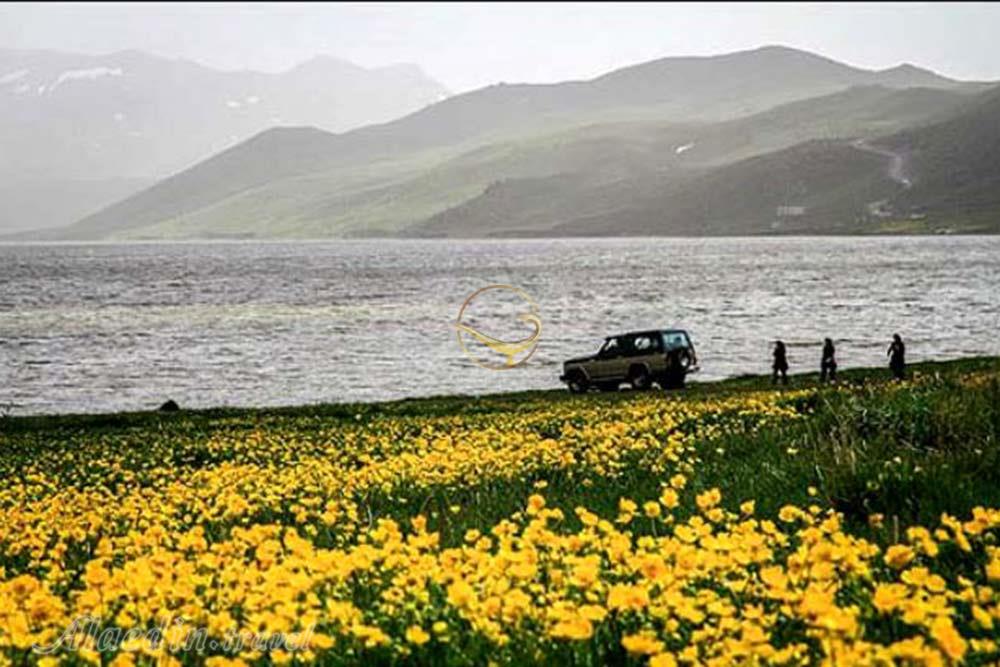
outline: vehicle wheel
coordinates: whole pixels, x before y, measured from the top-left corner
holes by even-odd
[[[648,371],[645,367],[640,366],[632,370],[629,375],[629,381],[632,388],[637,391],[642,391],[647,390],[651,387],[652,379]]]
[[[613,382],[608,381],[604,382],[597,383],[598,391],[605,392],[617,392],[619,389],[619,382]]]
[[[589,388],[589,383],[585,375],[580,372],[574,372],[569,375],[567,382],[568,387],[571,393],[578,394],[585,393]]]

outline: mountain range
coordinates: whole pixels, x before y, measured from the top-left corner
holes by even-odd
[[[992,187],[1000,167],[989,151],[998,139],[996,91],[990,84],[955,81],[911,65],[876,71],[854,68],[814,54],[785,47],[765,48],[713,57],[667,58],[611,72],[595,79],[554,84],[500,84],[444,99],[395,120],[338,133],[310,126],[271,128],[52,234],[53,238],[80,239],[246,238],[390,236],[673,235],[971,230],[995,230],[1000,197]]]
[[[369,69],[329,57],[318,57],[281,73],[215,70],[186,60],[171,60],[132,50],[97,56],[47,51],[0,51],[0,230],[68,224],[275,125],[312,125],[335,133],[396,118],[447,97],[447,90],[411,64]]]

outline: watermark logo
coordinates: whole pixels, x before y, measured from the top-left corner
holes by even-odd
[[[462,304],[455,325],[459,344],[464,353],[476,364],[491,370],[506,370],[522,365],[532,356],[537,349],[542,331],[542,324],[536,303],[525,291],[512,285],[494,284],[482,288],[469,295]]]
[[[99,617],[85,615],[74,619],[64,632],[46,644],[34,644],[31,649],[35,654],[48,656],[69,654],[85,649],[102,653],[155,651],[178,656],[190,652],[202,655],[237,655],[245,650],[262,653],[285,652],[305,652],[313,647],[314,629],[312,625],[301,631],[290,633],[257,633],[248,631],[226,630],[220,635],[211,633],[207,627],[191,625],[185,617],[166,618],[161,624],[150,627],[131,627],[105,626]]]

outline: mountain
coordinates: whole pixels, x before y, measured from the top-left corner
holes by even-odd
[[[845,134],[838,139],[812,140],[713,166],[710,161],[684,172],[655,173],[604,183],[575,176],[512,180],[493,184],[479,196],[435,216],[411,231],[428,236],[709,235],[963,231],[1000,233],[1000,107],[1000,88],[953,104],[937,98],[940,106],[914,127],[870,140]],[[729,124],[729,133],[743,125],[756,128],[750,135],[757,139],[767,135],[763,129],[779,117],[786,122],[812,105],[796,104]],[[913,102],[929,93],[924,89],[889,92],[870,110],[913,109]],[[822,98],[811,102],[839,110],[848,109],[875,91],[852,91]],[[712,141],[723,142],[727,135],[726,125],[709,127]],[[685,154],[694,156],[699,144],[692,140]]]
[[[899,155],[901,172],[910,185],[893,197],[892,204],[897,212],[915,212],[917,218],[956,224],[973,231],[997,231],[1000,226],[1000,108],[1000,86],[979,97],[978,102],[952,117],[930,125],[900,132],[875,142],[876,146]]]
[[[61,198],[61,212],[49,211],[41,204],[26,212],[18,202],[0,198],[0,230],[69,223],[127,194],[121,188],[130,183],[141,188],[275,125],[312,125],[336,132],[399,117],[443,98],[448,91],[410,64],[370,69],[327,57],[317,58],[279,74],[245,71],[223,72],[182,60],[169,60],[133,50],[97,56],[45,51],[0,50],[0,182],[5,192],[34,192],[41,198]]]
[[[435,236],[477,236],[483,233],[510,235],[566,234],[576,221],[586,219],[588,233],[650,233],[654,228],[649,220],[665,211],[690,211],[692,203],[682,206],[679,201],[700,187],[702,191],[730,192],[740,203],[762,196],[786,197],[831,185],[831,175],[799,170],[804,155],[817,156],[830,152],[827,161],[845,167],[852,164],[863,172],[873,168],[884,173],[887,158],[874,151],[863,151],[851,142],[852,138],[878,136],[948,117],[974,103],[975,96],[928,88],[892,89],[879,86],[867,86],[784,105],[750,116],[720,123],[645,129],[648,153],[661,156],[656,164],[636,175],[601,179],[597,171],[608,163],[594,158],[591,169],[546,179],[506,179],[492,184],[476,197],[444,211],[415,226],[410,233]],[[704,225],[688,226],[702,218],[696,214],[676,225],[664,219],[660,233],[740,233],[746,220],[729,220],[728,213],[720,212],[722,227],[712,232]],[[752,228],[756,232],[782,227],[775,224],[774,213],[783,202],[768,200]],[[755,169],[764,164],[789,185],[781,190],[761,182]],[[627,211],[637,226],[634,230],[623,219],[612,225],[610,219]],[[805,216],[782,224],[822,223],[816,216]],[[816,140],[826,141],[794,152],[783,150]],[[746,193],[723,186],[725,180],[747,187]],[[744,213],[754,208],[733,201],[733,209]],[[724,208],[730,204],[717,194],[713,204]],[[813,179],[809,185],[799,182],[798,176],[810,174]],[[608,222],[604,230],[599,229],[599,219]],[[636,213],[645,206],[647,213]]]
[[[888,174],[882,156],[854,148],[850,142],[835,140],[812,140],[717,167],[664,172],[650,172],[633,178],[604,182],[563,175],[537,179],[515,179],[492,184],[482,195],[439,214],[409,230],[411,234],[436,237],[529,236],[586,236],[659,235],[682,236],[741,235],[769,233],[841,233],[854,230],[858,214],[867,204],[893,195],[899,187]]]
[[[660,235],[693,236],[743,235],[779,233],[850,233],[858,231],[858,218],[870,202],[879,201],[900,188],[887,173],[884,160],[876,154],[860,151],[847,142],[816,140],[707,171],[688,180],[632,194],[629,200],[617,199],[623,206],[612,211],[578,217],[556,225],[552,231],[557,235]]]
[[[449,98],[397,120],[340,134],[305,128],[273,128],[87,218],[60,233],[64,238],[183,238],[211,236],[338,236],[395,234],[477,198],[494,183],[508,179],[596,177],[599,182],[646,173],[730,161],[814,138],[896,130],[931,117],[981,86],[953,81],[908,65],[878,72],[858,69],[812,54],[783,47],[766,48],[713,57],[667,58],[619,70],[591,80],[541,85],[501,84]],[[834,114],[803,101],[854,87],[859,91]],[[743,118],[798,101],[806,107],[781,107],[787,119],[773,118],[770,126],[739,125]],[[928,86],[908,100],[887,98],[897,87]],[[879,108],[879,104],[896,104],[894,111]]]

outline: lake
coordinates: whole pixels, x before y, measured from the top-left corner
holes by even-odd
[[[907,340],[909,361],[1000,353],[1000,237],[620,239],[456,241],[362,240],[319,242],[246,242],[0,245],[0,407],[14,414],[101,412],[155,408],[170,397],[185,407],[290,405],[323,402],[364,401],[454,393],[474,394],[557,387],[563,359],[595,351],[605,335],[636,329],[679,327],[689,330],[700,354],[702,380],[769,371],[771,342],[780,336],[788,345],[792,372],[818,369],[822,337],[835,338],[841,367],[883,365],[890,336],[897,331]],[[525,365],[501,372],[481,368],[464,356],[456,340],[455,320],[464,299],[476,289],[495,282],[516,285],[533,297],[544,325],[538,350]]]

